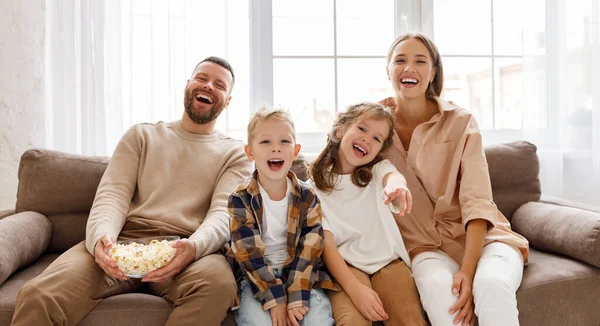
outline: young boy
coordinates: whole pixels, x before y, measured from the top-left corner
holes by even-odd
[[[256,169],[252,177],[238,187],[229,199],[228,209],[230,214],[231,246],[227,255],[234,256],[244,276],[239,285],[241,293],[240,305],[236,312],[236,320],[239,325],[333,325],[331,305],[322,288],[338,290],[327,274],[321,258],[323,247],[322,215],[318,199],[308,184],[300,181],[290,169],[293,161],[297,159],[301,145],[296,143],[294,125],[289,114],[284,110],[262,108],[251,117],[248,127],[248,143],[244,148],[249,159],[255,161]]]

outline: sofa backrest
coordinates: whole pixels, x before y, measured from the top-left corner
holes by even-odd
[[[61,252],[73,246],[85,238],[85,227],[88,215],[94,199],[97,187],[109,161],[109,157],[93,157],[69,154],[50,150],[38,149],[33,149],[25,152],[21,158],[18,175],[19,182],[15,212],[33,211],[43,214],[48,217],[52,225],[52,234],[48,250],[52,252]]]
[[[43,214],[48,217],[52,225],[52,235],[48,250],[52,252],[61,252],[84,240],[86,223],[95,195],[97,187],[109,161],[109,157],[95,157],[76,155],[41,149],[33,149],[25,152],[21,158],[18,176],[19,182],[15,212],[33,211]],[[504,215],[510,219],[517,208],[530,201],[538,201],[540,197],[539,164],[535,145],[525,142],[516,142],[491,146],[485,149],[489,167],[494,200]],[[293,169],[300,179],[306,179],[305,162],[301,160],[294,164]]]
[[[541,190],[539,178],[539,161],[536,153],[537,149],[535,145],[524,141],[513,142],[485,147],[485,152],[488,163],[494,201],[502,213],[510,220],[515,211],[522,205],[531,201],[538,201],[541,196]]]

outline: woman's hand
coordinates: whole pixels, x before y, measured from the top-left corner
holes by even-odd
[[[360,283],[358,286],[353,289],[352,293],[348,293],[352,301],[361,314],[367,319],[371,321],[380,321],[388,319],[388,315],[383,308],[383,305],[377,293],[373,290],[364,284]]]
[[[453,314],[458,311],[456,318],[454,319],[454,323],[456,324],[462,321],[462,326],[468,326],[473,325],[475,320],[474,315],[474,308],[472,290],[472,286],[474,275],[464,272],[462,269],[454,275],[452,287],[452,294],[458,294],[459,296],[455,304],[450,308],[449,313]]]

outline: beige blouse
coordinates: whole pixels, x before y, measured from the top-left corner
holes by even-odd
[[[467,222],[474,219],[485,219],[491,224],[485,239],[485,245],[498,240],[519,249],[526,262],[528,257],[528,241],[522,236],[512,231],[509,222],[498,209],[493,201],[489,173],[478,125],[472,114],[450,102],[438,99],[439,112],[428,121],[417,126],[413,133],[408,151],[405,150],[397,134],[394,134],[394,143],[384,154],[406,178],[413,198],[412,212],[404,216],[395,216],[411,259],[422,252],[440,249],[452,257],[460,265],[464,254]]]

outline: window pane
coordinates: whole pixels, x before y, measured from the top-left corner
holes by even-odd
[[[217,129],[236,137],[244,137],[249,114],[249,40],[248,29],[249,19],[248,2],[201,0],[151,0],[113,0],[105,2],[107,16],[115,22],[104,27],[105,53],[109,63],[104,65],[106,114],[107,124],[107,152],[111,153],[125,130],[135,123],[142,122],[171,121],[182,118],[184,89],[195,65],[201,60],[209,56],[223,57],[231,63],[237,76],[231,103],[217,121]],[[199,38],[197,31],[210,26],[211,32]],[[198,20],[198,12],[210,12],[202,21]]]
[[[273,18],[273,53],[275,56],[282,55],[333,55],[334,51],[333,36],[333,18]]]
[[[349,106],[360,102],[369,101],[376,102],[393,95],[390,83],[387,77],[385,69],[386,61],[385,57],[380,59],[338,59],[338,111],[344,111]]]
[[[592,36],[592,26],[597,27],[598,23],[592,24],[592,0],[579,0],[571,2],[570,5],[565,5],[565,21],[566,33],[565,37],[567,49],[580,49],[584,46],[587,46],[591,43],[593,43]]]
[[[337,53],[340,55],[385,55],[388,48],[394,37],[394,1],[376,1],[368,2],[356,0],[336,1],[337,43]]]
[[[230,136],[239,139],[246,140],[246,133],[250,110],[250,94],[249,87],[250,71],[248,63],[249,51],[249,33],[244,32],[249,24],[248,9],[248,2],[239,2],[227,1],[227,30],[230,31],[227,35],[227,58],[234,70],[235,76],[235,84],[232,90],[232,99],[229,106],[222,114],[217,123],[227,123],[218,129],[226,133]]]
[[[273,15],[273,55],[333,55],[333,1],[312,0],[308,1],[274,0],[272,9]]]
[[[331,127],[334,116],[335,97],[334,80],[334,64],[333,59],[274,59],[273,65],[274,85],[274,107],[281,107],[290,111],[294,120],[297,132],[327,132]]]
[[[305,0],[301,1],[293,0],[272,0],[272,9],[273,17],[280,18],[328,18],[333,19],[333,1],[329,0]]]
[[[548,79],[547,60],[545,56],[529,56],[524,58],[523,93],[528,95],[523,97],[523,107],[526,108],[523,113],[523,118],[522,123],[525,130],[535,130],[549,127],[548,110],[549,106],[547,102],[548,96]]]
[[[452,101],[458,105],[470,111],[474,115],[478,122],[481,129],[493,129],[493,116],[491,59],[483,58],[443,58],[444,78],[444,89],[442,94],[442,98]]]
[[[494,28],[494,55],[520,55],[523,51],[523,25],[524,5],[522,0],[504,0],[493,2]],[[527,12],[526,16],[529,17],[531,13]]]
[[[524,53],[527,55],[542,55],[546,53],[546,0],[529,0],[522,3],[524,7],[523,11],[528,13],[525,18],[522,19],[523,25],[523,39]]]
[[[468,54],[491,55],[491,0],[434,0],[434,37],[439,50],[443,54]]]
[[[520,129],[522,125],[523,91],[523,60],[519,58],[513,59],[495,59],[496,95],[496,108],[495,112],[496,116],[496,129]]]
[[[567,119],[566,123],[567,141],[569,148],[583,150],[591,150],[593,147],[593,136],[592,132],[594,124],[594,110],[598,108],[598,105],[593,105],[595,99],[597,100],[599,91],[597,75],[598,68],[593,69],[593,62],[599,60],[598,57],[593,58],[593,52],[590,45],[571,50],[567,49],[566,56],[568,60],[565,66],[565,73],[561,85],[561,89],[566,100],[566,107],[562,108]]]

